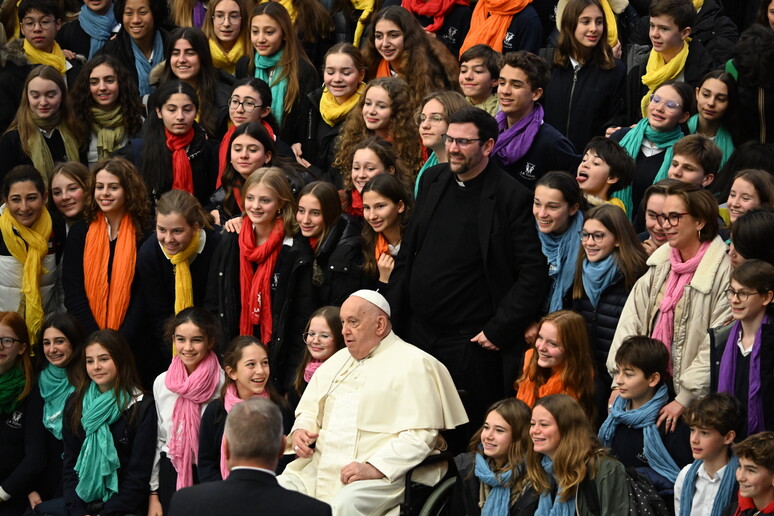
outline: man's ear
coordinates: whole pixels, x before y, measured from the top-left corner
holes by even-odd
[[[705,187],[709,186],[714,180],[715,175],[713,174],[706,174],[702,183],[702,186]]]
[[[692,28],[690,27],[686,27],[680,31],[681,38],[684,42],[689,37],[692,32]]]

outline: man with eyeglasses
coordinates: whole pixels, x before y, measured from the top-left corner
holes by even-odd
[[[69,61],[55,38],[61,26],[61,14],[58,4],[52,0],[24,0],[17,6],[21,37],[5,44],[0,50],[0,133],[5,131],[15,116],[20,103],[25,81],[30,71],[36,66],[43,64],[52,66],[64,75],[67,83],[72,84],[81,68],[82,60],[74,59]]]
[[[445,139],[448,163],[429,168],[421,178],[415,211],[402,243],[388,291],[395,314],[396,331],[407,340],[438,358],[449,370],[458,389],[465,391],[464,402],[471,421],[482,421],[486,407],[495,401],[513,395],[513,380],[519,375],[518,363],[523,355],[523,331],[532,320],[536,320],[548,287],[547,265],[541,251],[531,210],[532,199],[529,190],[511,177],[491,159],[498,133],[497,121],[480,108],[466,107],[451,116]],[[474,429],[468,424],[451,445],[464,447]]]

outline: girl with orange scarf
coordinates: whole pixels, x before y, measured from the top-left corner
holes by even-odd
[[[523,375],[516,383],[517,397],[532,408],[538,399],[553,394],[565,393],[576,399],[584,409],[591,420],[594,420],[594,368],[588,339],[586,323],[579,314],[565,309],[545,315],[538,324],[538,331],[534,349],[527,350],[525,354]]]

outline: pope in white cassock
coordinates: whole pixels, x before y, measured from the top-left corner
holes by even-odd
[[[340,311],[346,348],[339,351],[321,365],[309,383],[296,410],[296,420],[288,440],[298,458],[289,464],[278,480],[283,487],[304,493],[331,504],[335,515],[363,515],[396,514],[403,497],[406,473],[444,445],[440,430],[454,428],[469,421],[450,375],[445,367],[430,355],[397,337],[391,330],[389,303],[376,291],[361,290],[352,294],[343,304]]]

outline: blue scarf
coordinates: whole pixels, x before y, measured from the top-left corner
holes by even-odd
[[[653,183],[665,179],[673,157],[673,145],[685,135],[679,125],[669,132],[658,131],[650,127],[648,119],[644,117],[621,139],[620,144],[632,158],[636,159],[641,150],[643,138],[649,140],[659,148],[664,149],[662,165]],[[635,213],[632,195],[632,187],[630,185],[611,194],[611,197],[618,198],[624,203],[627,214],[631,220]]]
[[[724,165],[735,149],[731,135],[722,124],[718,129],[713,142],[722,150],[722,159],[718,170],[722,169]],[[688,119],[687,125],[691,134],[695,134],[698,126],[698,114],[697,114]]]
[[[582,281],[584,289],[593,307],[596,309],[602,294],[615,279],[619,271],[613,252],[605,258],[597,262],[591,262],[585,258],[582,265]]]
[[[565,232],[560,235],[538,232],[543,253],[546,257],[549,265],[549,275],[553,280],[549,301],[549,313],[563,309],[563,296],[573,284],[580,242],[579,232],[582,228],[584,219],[582,214],[579,210],[575,216],[571,218],[569,226]]]
[[[91,59],[104,45],[110,38],[112,34],[112,30],[116,23],[112,3],[107,12],[101,15],[96,13],[84,5],[80,8],[79,22],[82,28],[90,37],[90,48],[88,58]]]
[[[481,511],[481,516],[494,516],[507,515],[509,511],[510,502],[512,474],[512,470],[508,470],[502,473],[497,474],[492,472],[490,467],[483,455],[480,453],[475,453],[475,476],[482,482],[488,485],[492,488]]]
[[[416,198],[418,195],[419,186],[421,178],[424,172],[428,169],[438,164],[438,159],[435,153],[431,151],[431,153],[427,160],[423,165],[419,171],[417,177],[415,181],[414,190],[414,197]]]
[[[564,502],[559,500],[562,490],[559,488],[554,499],[551,495],[550,491],[541,493],[538,507],[534,516],[575,516],[576,501],[575,496]],[[550,484],[555,485],[555,480],[553,474],[553,464],[551,460],[548,456],[543,456],[541,464],[543,468],[549,477]]]
[[[735,472],[738,466],[739,461],[737,455],[732,455],[726,467],[720,482],[719,489],[712,506],[711,516],[720,516],[726,506],[730,504],[738,486],[735,476]],[[695,493],[695,485],[699,470],[703,463],[702,459],[693,462],[685,477],[681,496],[679,512],[678,516],[691,516],[692,510],[693,497]]]
[[[640,408],[632,410],[626,410],[627,400],[620,396],[616,398],[608,416],[599,431],[599,438],[603,445],[610,446],[617,427],[621,423],[636,429],[643,429],[644,453],[650,467],[665,478],[674,483],[680,470],[666,449],[655,424],[661,408],[668,403],[668,394],[666,385],[662,385],[658,390],[653,398]]]
[[[256,53],[254,58],[255,70],[255,77],[261,79],[267,83],[270,87],[272,95],[271,112],[277,120],[280,127],[283,119],[285,98],[288,83],[287,76],[281,80],[278,79],[282,72],[282,68],[277,66],[282,57],[284,49],[271,56],[266,57]],[[274,78],[270,83],[270,75]]]
[[[151,60],[149,61],[135,41],[130,37],[134,58],[135,66],[138,76],[138,84],[140,96],[144,96],[153,92],[149,82],[149,76],[151,69],[162,61],[164,57],[163,42],[159,31],[157,29],[154,36],[152,56]]]
[[[65,403],[70,394],[74,391],[74,386],[70,384],[67,374],[67,370],[53,365],[49,363],[46,368],[41,371],[38,382],[40,393],[44,402],[43,411],[43,424],[58,440],[62,440],[62,420]]]

